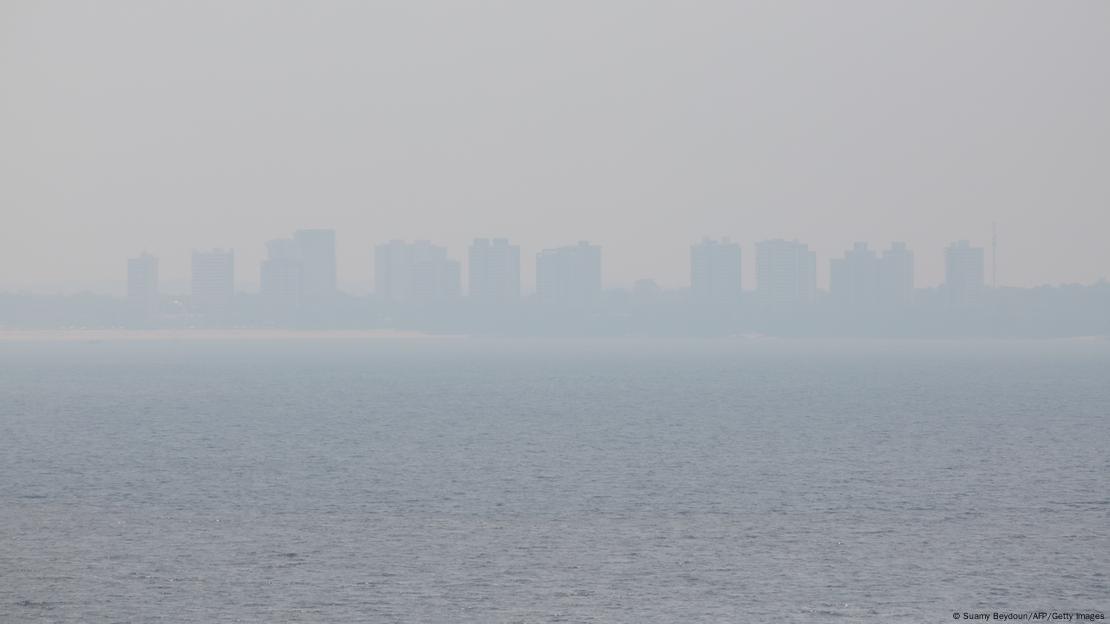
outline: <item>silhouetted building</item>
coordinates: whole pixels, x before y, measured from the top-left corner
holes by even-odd
[[[948,246],[945,251],[946,278],[945,286],[950,302],[956,304],[972,303],[978,301],[985,287],[984,250],[980,247],[971,247],[968,241],[962,240]]]
[[[230,314],[234,295],[234,250],[215,249],[211,251],[194,251],[192,255],[191,270],[191,301],[193,309],[211,318],[225,318]]]
[[[469,296],[476,301],[486,303],[501,303],[518,300],[520,294],[520,251],[519,246],[509,244],[508,240],[503,238],[489,239],[480,238],[474,240],[469,249],[468,280]]]
[[[377,297],[385,301],[401,301],[408,298],[411,267],[411,251],[408,243],[398,240],[376,245],[374,254],[375,290]]]
[[[295,315],[301,300],[303,270],[301,248],[296,239],[278,239],[267,242],[268,257],[262,263],[260,273],[260,294],[266,314],[270,318],[288,319]]]
[[[701,242],[692,246],[690,251],[691,291],[692,298],[697,301],[738,302],[741,295],[741,247],[726,238],[719,242],[706,238]]]
[[[833,300],[843,305],[856,306],[865,306],[872,305],[878,301],[880,270],[880,262],[875,252],[869,249],[867,243],[857,241],[851,250],[845,252],[844,257],[830,260],[830,295]]]
[[[543,250],[537,256],[536,265],[537,297],[542,303],[575,306],[591,304],[598,300],[601,292],[601,250],[599,246],[593,245],[581,240],[577,245]]]
[[[904,242],[893,242],[890,249],[883,252],[879,262],[879,299],[882,303],[889,304],[906,305],[912,302],[914,287],[914,257],[913,252],[909,250]]]
[[[814,303],[816,296],[816,254],[801,243],[776,239],[757,243],[757,294],[760,301],[769,304],[803,304]]]
[[[303,301],[312,304],[327,303],[337,294],[337,280],[335,230],[329,229],[304,229],[294,232],[294,239],[301,264],[300,277],[300,295]]]
[[[158,258],[144,252],[135,258],[127,259],[127,295],[132,311],[136,314],[138,319],[145,321],[149,320],[157,314],[159,301],[158,284]]]
[[[457,298],[460,294],[460,271],[458,263],[446,257],[446,248],[433,245],[427,241],[418,241],[410,244],[397,240],[376,246],[375,251],[375,284],[376,294],[385,301],[408,303],[426,303],[443,301]]]

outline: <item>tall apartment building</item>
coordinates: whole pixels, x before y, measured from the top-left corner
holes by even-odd
[[[260,274],[260,294],[267,314],[271,316],[286,317],[295,313],[301,303],[303,270],[301,250],[295,239],[278,239],[267,242],[267,258],[262,262]]]
[[[741,295],[741,249],[739,244],[731,242],[729,238],[724,238],[721,242],[706,238],[702,242],[692,245],[690,250],[691,296],[695,301],[738,302]]]
[[[194,310],[213,318],[225,317],[230,314],[234,295],[234,250],[215,249],[210,251],[193,251],[191,266],[191,302]]]
[[[795,241],[776,240],[763,241],[757,244],[757,296],[760,301],[767,304],[812,304],[816,298],[816,254],[805,245]]]
[[[601,247],[581,241],[576,245],[543,250],[537,255],[536,264],[537,296],[540,301],[546,304],[576,306],[591,304],[600,299],[601,287]]]
[[[325,308],[334,300],[337,290],[335,231],[330,229],[302,229],[295,232],[292,238],[272,240],[267,243],[267,257],[262,263],[260,273],[261,295],[268,316],[288,319],[299,312],[313,312]]]
[[[517,300],[520,296],[520,250],[519,246],[509,244],[509,240],[502,238],[490,239],[480,238],[474,240],[469,249],[468,278],[469,297],[476,301],[486,303],[503,303]]]
[[[858,306],[874,305],[879,299],[880,261],[876,253],[868,248],[867,243],[858,242],[840,258],[830,259],[830,295],[833,300],[843,305]]]
[[[904,242],[894,242],[888,250],[884,250],[879,260],[879,301],[888,304],[906,305],[912,302],[914,289],[914,253],[909,250]]]
[[[158,282],[158,258],[144,252],[137,257],[128,259],[127,264],[127,297],[133,310],[139,314],[145,321],[157,314],[159,301]]]
[[[401,303],[431,303],[457,298],[460,294],[460,270],[459,263],[448,258],[446,248],[433,245],[427,241],[408,243],[398,240],[375,246],[375,292],[382,300]]]
[[[980,247],[972,247],[968,241],[962,240],[948,246],[945,251],[945,261],[946,271],[945,286],[950,302],[956,304],[972,303],[979,300],[985,287],[985,273],[984,250]]]

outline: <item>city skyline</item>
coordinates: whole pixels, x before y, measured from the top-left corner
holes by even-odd
[[[571,302],[577,305],[594,303],[605,289],[601,246],[585,242],[540,250],[533,259],[538,282],[532,293],[521,289],[521,248],[506,238],[475,238],[468,249],[465,284],[462,263],[452,257],[449,249],[421,239],[410,243],[396,239],[374,246],[374,297],[396,303],[434,303],[466,297],[485,304],[508,303],[533,293],[541,302]],[[750,291],[761,304],[813,304],[822,292],[838,304],[852,306],[903,305],[912,303],[916,284],[915,252],[903,241],[893,241],[885,251],[870,250],[868,242],[857,241],[838,258],[830,258],[827,290],[817,287],[818,255],[798,240],[768,239],[755,244],[756,284]],[[297,230],[291,238],[267,241],[267,258],[259,265],[259,292],[268,308],[328,305],[341,290],[337,286],[335,230],[326,229]],[[742,276],[743,248],[728,237],[717,240],[706,237],[690,246],[688,282],[677,289],[688,291],[690,300],[705,303],[737,303],[744,292]],[[952,304],[974,303],[987,288],[994,288],[994,248],[991,254],[991,282],[987,282],[986,250],[961,239],[944,247],[945,279],[938,287],[945,289]],[[191,296],[210,301],[215,281],[223,299],[245,289],[235,287],[234,250],[192,251]],[[127,261],[127,298],[144,301],[159,294],[158,257],[144,251]],[[653,278],[640,278],[630,290],[661,289]]]
[[[1028,285],[1019,279],[1004,279],[1011,274],[1004,265],[1005,252],[999,253],[997,261],[991,247],[995,239],[985,236],[983,240],[951,239],[932,252],[905,241],[851,241],[828,257],[816,252],[807,243],[796,238],[785,239],[761,238],[746,244],[724,235],[720,240],[739,247],[742,260],[739,267],[740,281],[745,292],[758,290],[758,249],[761,244],[777,240],[805,245],[815,257],[815,292],[832,292],[836,278],[834,266],[853,252],[853,246],[878,244],[872,251],[885,255],[909,248],[913,269],[909,289],[942,287],[948,279],[948,256],[951,246],[963,242],[983,250],[983,281],[989,287],[995,262],[999,263],[999,287],[1028,287],[1077,283],[1096,283],[1110,276],[1110,271],[1089,282],[1067,281]],[[233,264],[235,292],[262,293],[265,289],[265,266],[274,264],[274,246],[285,244],[292,250],[306,245],[298,237],[324,236],[326,240],[316,243],[318,259],[312,263],[313,283],[325,293],[339,291],[357,295],[373,294],[376,290],[375,250],[389,241],[364,245],[366,256],[363,262],[346,265],[338,260],[344,256],[339,233],[333,228],[298,228],[287,239],[275,238],[247,248],[262,247],[262,256],[244,252],[244,247],[226,247],[235,251],[237,259]],[[465,293],[472,278],[473,246],[476,241],[511,241],[519,260],[519,272],[512,277],[520,294],[535,293],[537,289],[535,263],[527,260],[537,256],[544,249],[528,250],[516,238],[474,237],[462,248],[436,244],[425,239],[415,239],[442,249],[446,257],[459,264],[460,290]],[[680,276],[671,280],[642,272],[632,280],[617,279],[611,273],[616,255],[607,245],[601,244],[606,250],[606,259],[601,275],[601,289],[633,289],[638,281],[649,280],[668,290],[688,288],[692,286],[690,246],[670,245],[685,253],[676,267],[671,267],[665,274]],[[0,292],[36,292],[42,294],[75,294],[81,292],[117,295],[127,294],[129,278],[117,271],[116,278],[94,282],[71,280],[37,285],[18,281],[0,282]],[[161,254],[147,246],[140,246],[129,258],[148,255],[158,260],[157,273],[166,293],[187,294],[191,289],[191,271],[187,265],[185,273],[168,273],[164,266],[180,265],[182,259]],[[940,278],[923,279],[923,268],[935,264],[940,266]],[[188,263],[191,255],[204,249],[226,249],[222,247],[205,248],[192,246],[184,259]],[[689,244],[695,245],[718,240],[707,234]],[[302,253],[287,250],[285,255]],[[894,248],[882,250],[884,244]],[[876,257],[880,265],[885,258]],[[883,271],[895,270],[888,266]]]
[[[229,249],[193,250],[189,293],[182,295],[159,283],[160,259],[146,251],[125,260],[126,296],[49,296],[0,292],[0,328],[124,328],[139,329],[244,328],[384,329],[470,335],[534,336],[557,335],[723,336],[1022,337],[1097,336],[1107,331],[1110,282],[1042,288],[991,287],[987,249],[965,239],[951,242],[943,248],[946,281],[937,288],[916,283],[916,250],[898,240],[875,248],[865,241],[855,241],[837,257],[821,258],[802,241],[769,238],[754,245],[755,283],[742,288],[743,247],[729,239],[703,239],[687,246],[687,282],[676,288],[663,288],[653,279],[640,279],[629,288],[604,288],[602,280],[608,256],[603,246],[585,240],[540,250],[529,258],[511,238],[475,238],[468,249],[466,268],[449,249],[426,240],[393,240],[376,245],[374,267],[378,287],[370,294],[349,293],[335,287],[337,247],[334,230],[311,229],[266,242],[268,258],[256,268],[263,287],[252,293],[234,280],[237,251]],[[540,279],[534,292],[520,288],[520,269],[531,263]],[[816,288],[817,265],[827,263],[831,281],[828,290]]]
[[[938,287],[946,282],[945,248],[958,240],[967,240],[985,250],[985,280],[990,283],[992,234],[989,224],[980,237],[951,236],[931,251],[911,239],[848,239],[825,254],[800,237],[789,236],[742,239],[727,235],[704,234],[691,239],[686,245],[674,242],[660,249],[653,262],[645,263],[642,270],[626,255],[620,254],[617,247],[594,238],[606,249],[606,268],[602,274],[602,288],[632,288],[638,280],[651,279],[667,290],[689,286],[689,245],[707,239],[727,239],[742,249],[741,281],[745,290],[754,290],[757,282],[756,250],[760,242],[777,239],[802,242],[816,254],[816,289],[829,292],[832,281],[829,259],[838,258],[856,242],[866,242],[879,248],[893,242],[904,243],[916,251],[914,283],[919,288]],[[159,277],[172,291],[184,293],[190,288],[189,254],[203,248],[236,249],[235,282],[239,290],[258,293],[262,288],[258,268],[268,259],[267,241],[281,240],[277,237],[262,237],[243,245],[191,245],[185,248],[184,256],[162,253],[156,246],[139,244],[126,256],[131,257],[143,252],[159,257]],[[329,243],[336,248],[336,265],[324,270],[335,273],[335,288],[353,294],[368,294],[374,291],[374,248],[394,238],[374,242],[346,234],[336,228],[312,228],[292,227],[293,232],[332,232],[335,238]],[[48,294],[72,294],[83,292],[118,295],[126,292],[127,279],[119,277],[118,265],[115,273],[102,279],[84,280],[73,278],[36,283],[22,276],[24,272],[7,272],[0,279],[0,291],[12,292],[27,291]],[[998,286],[1021,287],[1075,283],[1087,284],[1110,278],[1110,268],[1089,268],[1086,272],[1095,277],[1088,280],[1031,281],[1018,274],[1008,262],[1012,253],[1004,232],[998,236]],[[463,283],[468,279],[468,250],[476,237],[469,238],[462,244],[447,243],[424,236],[412,236],[411,240],[428,240],[443,248],[462,265]],[[519,278],[522,292],[534,292],[536,287],[535,263],[522,262]],[[533,249],[509,232],[508,237],[520,251],[522,258],[532,257],[543,249],[559,247],[565,240]],[[648,272],[647,266],[660,266],[659,258],[673,258],[677,261],[656,274]],[[498,235],[477,238],[498,239]],[[572,237],[566,240],[573,241],[584,237]]]
[[[947,256],[951,245],[964,242],[983,251],[983,280],[989,286],[992,271],[990,242],[951,239],[933,253],[923,252],[907,241],[885,241],[895,247],[884,252],[910,249],[910,261],[914,266],[909,288],[938,288],[946,283],[948,276]],[[351,294],[373,294],[376,280],[350,280],[348,273],[375,273],[375,250],[384,243],[366,245],[366,262],[346,266],[336,262],[341,246],[336,244],[337,232],[331,228],[296,229],[294,235],[327,233],[331,239],[325,243],[325,249],[330,250],[332,260],[315,272],[322,274],[324,292],[341,291]],[[233,263],[235,292],[262,293],[265,289],[265,265],[273,264],[274,244],[286,244],[295,250],[297,242],[290,238],[268,240],[261,245],[266,253],[253,265],[243,259],[242,248],[205,248],[210,250],[228,249],[235,252],[237,261]],[[41,294],[72,294],[83,292],[106,294],[124,294],[128,292],[128,277],[123,275],[114,280],[81,284],[74,280],[68,289],[47,284],[42,288],[34,288],[33,284],[0,284],[0,292],[37,292]],[[640,274],[636,279],[628,281],[612,279],[605,264],[601,275],[603,290],[633,289],[637,281],[650,280],[668,290],[687,289],[693,284],[690,274],[689,245],[687,253],[678,270],[668,272],[681,275],[679,280],[669,282],[649,274]],[[728,236],[722,236],[722,241],[738,246],[742,261],[739,270],[743,291],[757,292],[758,276],[757,252],[759,244],[777,240],[807,244],[796,239],[760,239],[745,245]],[[159,262],[158,274],[165,293],[186,294],[191,290],[192,272],[167,275],[160,267],[175,260],[145,247],[127,257],[133,259],[143,255],[150,255]],[[852,241],[834,255],[824,256],[812,250],[815,256],[816,292],[834,291],[835,273],[834,267],[841,254],[850,254],[859,241]],[[513,278],[518,281],[518,293],[527,294],[536,292],[535,263],[527,260],[536,256],[541,250],[530,253],[519,244],[513,244],[519,259],[519,271]],[[466,291],[473,276],[470,268],[473,258],[468,252],[476,241],[502,241],[515,239],[499,239],[495,237],[490,239],[477,238],[458,251],[446,245],[436,245],[453,261],[460,264],[461,288]],[[941,271],[939,280],[922,282],[922,257],[939,259]],[[1025,285],[1002,279],[998,285],[1016,288],[1073,283],[1096,283],[1109,275],[1101,275],[1090,282],[1059,282]],[[717,240],[707,235],[691,244]],[[613,254],[606,251],[606,265]],[[194,246],[189,254],[203,250]],[[1008,274],[1003,264],[1001,274]],[[525,282],[524,275],[532,279]]]

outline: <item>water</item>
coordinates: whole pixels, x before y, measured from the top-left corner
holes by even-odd
[[[944,622],[956,611],[1110,610],[1110,342],[1025,343],[647,342],[508,342],[443,339],[250,342],[0,343],[0,619],[4,622],[757,622]]]

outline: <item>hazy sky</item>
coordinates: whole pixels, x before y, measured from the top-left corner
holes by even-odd
[[[905,239],[916,252],[920,286],[941,281],[943,245],[961,237],[989,246],[991,220],[999,222],[999,283],[1017,285],[1096,280],[1110,272],[1110,1],[659,2],[632,1],[490,2],[404,0],[395,2],[164,1],[70,2],[4,0],[0,10],[0,288],[123,284],[126,257],[146,248],[161,258],[163,280],[186,280],[191,248],[235,247],[239,280],[256,284],[265,241],[304,227],[334,227],[338,233],[340,283],[353,290],[370,288],[372,244],[395,238],[425,238],[447,246],[459,261],[474,236],[508,236],[522,246],[524,282],[532,283],[534,252],[586,238],[603,246],[605,281],[616,285],[651,276],[667,287],[687,284],[689,244],[705,236],[731,236],[743,244],[745,288],[754,287],[754,241],[796,237],[818,251],[820,285],[827,284],[828,260],[860,239],[881,247]]]

